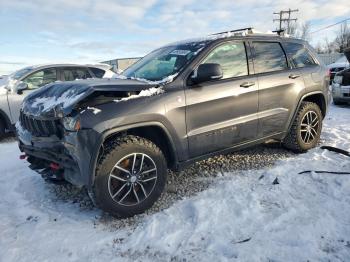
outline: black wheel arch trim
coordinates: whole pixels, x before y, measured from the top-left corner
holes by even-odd
[[[142,123],[137,123],[129,125],[125,125],[109,129],[102,133],[97,143],[96,143],[94,152],[91,157],[90,166],[89,164],[90,175],[89,179],[88,188],[91,188],[94,182],[95,176],[96,165],[97,165],[99,153],[101,148],[108,137],[115,134],[121,133],[128,130],[135,128],[145,127],[156,126],[162,129],[167,137],[168,140],[170,145],[171,154],[173,155],[174,159],[174,166],[175,166],[179,163],[178,159],[176,147],[172,137],[165,125],[159,122],[140,122]]]
[[[315,91],[303,95],[300,99],[297,106],[294,111],[293,116],[288,126],[287,132],[288,132],[293,124],[294,121],[300,108],[302,102],[308,97],[314,95],[322,95],[322,96],[324,100],[325,104],[326,107],[325,112],[327,112],[328,108],[327,100],[326,99],[323,92],[319,91]],[[320,109],[322,110],[321,107]]]
[[[5,125],[5,128],[10,129],[12,129],[12,125],[10,120],[6,113],[2,110],[0,108],[0,121],[3,120]]]

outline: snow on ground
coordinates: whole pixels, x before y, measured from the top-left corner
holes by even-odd
[[[204,179],[212,181],[209,187],[178,201],[162,211],[140,216],[136,219],[116,220],[85,204],[88,200],[81,199],[79,191],[66,199],[57,193],[58,186],[47,184],[36,174],[28,169],[26,162],[18,160],[19,153],[16,142],[9,140],[0,144],[0,261],[111,261],[290,261],[350,261],[350,176],[330,174],[297,174],[301,171],[311,170],[350,171],[350,158],[318,148],[301,155],[281,153],[287,157],[276,157],[273,164],[255,169],[224,169],[220,163],[220,168],[212,162],[217,161],[222,157],[215,158],[194,166],[201,173],[212,165],[216,168],[217,177],[196,179],[199,184]],[[323,130],[322,144],[336,146],[350,151],[350,107],[331,107]],[[241,163],[248,163],[253,159],[260,159],[253,155],[237,153],[225,157],[233,161],[237,157]],[[262,152],[270,159],[275,149],[265,148]],[[272,184],[277,177],[279,184]],[[205,170],[198,165],[206,166]]]

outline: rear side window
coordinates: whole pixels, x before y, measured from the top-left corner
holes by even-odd
[[[105,72],[104,70],[97,68],[93,68],[91,67],[90,69],[97,78],[102,78],[104,76]]]
[[[288,68],[287,60],[283,50],[279,42],[253,42],[253,44],[255,51],[254,67],[256,73],[263,73],[283,70]]]
[[[307,66],[315,65],[316,63],[309,52],[302,44],[294,43],[285,43],[285,49],[288,56],[289,56],[293,63],[295,67],[300,68]]]
[[[73,81],[77,79],[83,79],[92,78],[92,77],[87,68],[65,68],[61,71],[63,72],[64,80],[67,81]]]
[[[223,73],[223,79],[235,77],[248,75],[248,70],[246,53],[245,46],[243,42],[232,42],[226,43],[221,45],[217,47],[212,51],[211,51],[207,57],[201,64],[210,63],[215,63],[220,65],[222,69]]]

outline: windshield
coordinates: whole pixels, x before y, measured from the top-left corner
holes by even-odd
[[[33,70],[33,67],[27,67],[22,69],[21,69],[17,71],[16,71],[10,75],[11,78],[17,80],[18,80],[25,75]]]
[[[151,81],[161,81],[169,76],[174,75],[178,73],[204,48],[205,44],[204,42],[195,42],[186,44],[170,46],[163,47],[152,52],[130,67],[123,72],[123,75],[128,78],[138,78],[145,79]]]

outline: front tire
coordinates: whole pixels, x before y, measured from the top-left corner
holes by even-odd
[[[318,105],[314,103],[310,102],[302,102],[292,125],[286,137],[283,142],[283,145],[287,148],[297,153],[301,153],[305,152],[310,149],[315,147],[319,143],[322,127],[322,123],[323,117],[320,109]]]
[[[157,201],[164,189],[166,183],[167,171],[166,161],[162,152],[154,143],[141,137],[128,135],[118,138],[107,145],[104,152],[97,165],[95,181],[90,194],[94,203],[103,210],[117,217],[123,218],[132,216],[143,212],[148,209]]]
[[[1,119],[0,120],[0,139],[4,138],[5,134],[6,128],[4,121]]]

